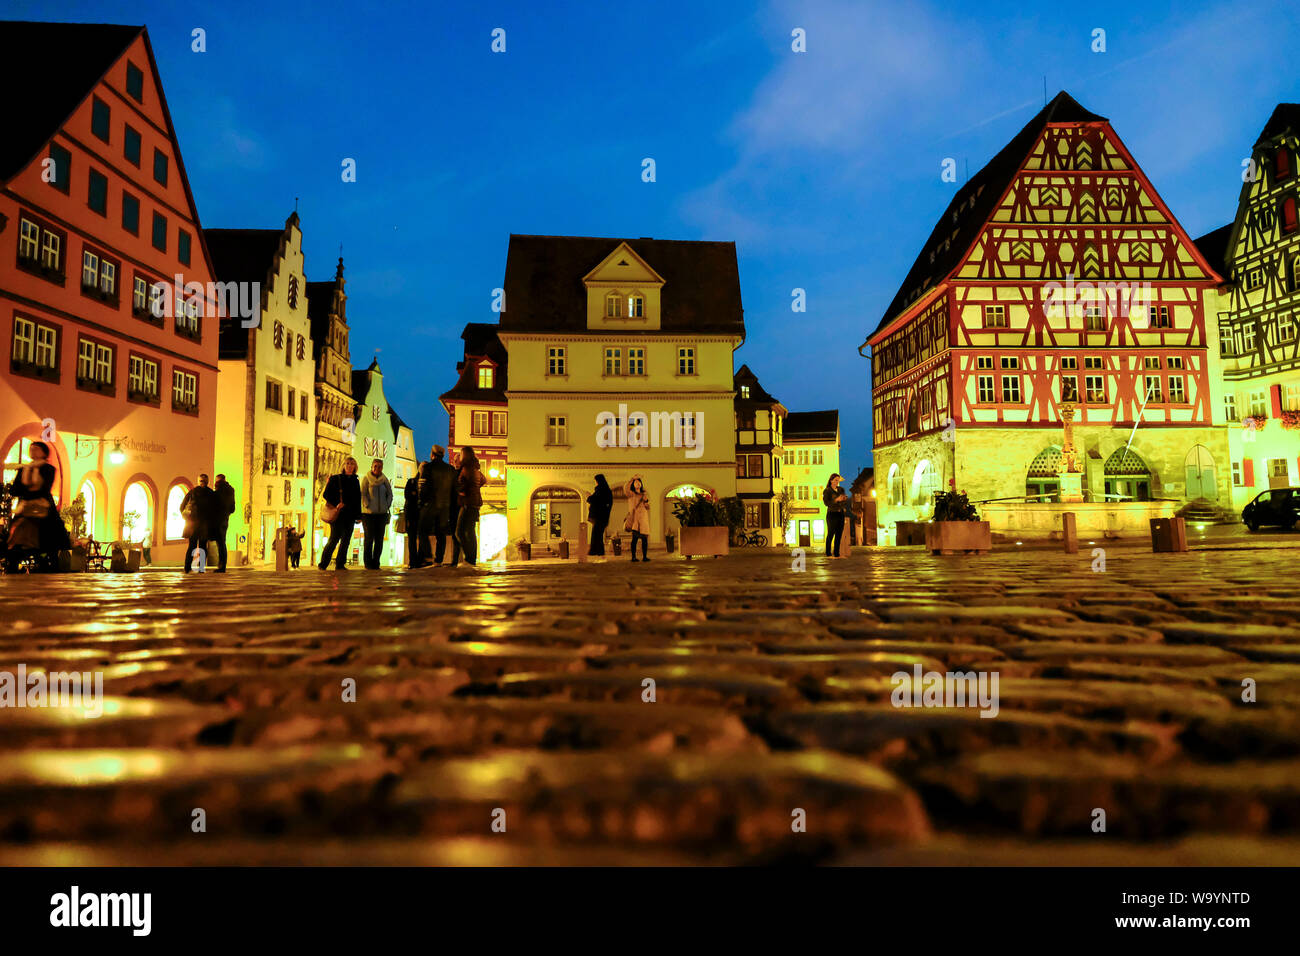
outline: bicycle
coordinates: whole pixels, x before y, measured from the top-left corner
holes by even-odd
[[[769,544],[767,537],[756,530],[749,532],[742,529],[737,532],[737,546],[743,546],[765,547]]]

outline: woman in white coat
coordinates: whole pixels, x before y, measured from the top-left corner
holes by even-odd
[[[624,486],[627,503],[627,515],[624,523],[625,529],[632,533],[631,560],[637,562],[636,551],[638,540],[642,543],[642,561],[648,561],[648,539],[650,527],[649,512],[649,498],[644,489],[640,475],[631,478]]]

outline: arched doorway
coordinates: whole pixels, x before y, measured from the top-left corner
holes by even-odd
[[[84,525],[83,534],[88,537],[96,537],[98,529],[98,519],[100,515],[99,495],[93,480],[87,478],[82,484],[78,492],[83,501],[83,521]]]
[[[679,499],[713,495],[714,489],[687,481],[666,491],[663,502],[663,535],[671,534],[680,537],[680,525],[673,513],[673,503]]]
[[[1059,476],[1065,469],[1065,460],[1062,450],[1056,446],[1050,446],[1041,451],[1031,462],[1027,471],[1025,483],[1026,500],[1030,502],[1046,502],[1059,501],[1060,493],[1060,481]]]
[[[1186,498],[1197,499],[1217,500],[1219,495],[1214,457],[1204,445],[1196,444],[1189,452],[1185,460],[1186,484]]]
[[[911,493],[912,505],[922,509],[933,506],[934,495],[940,488],[940,475],[928,459],[920,461],[914,472]]]
[[[891,506],[902,506],[905,502],[903,481],[899,465],[895,462],[889,469],[887,481],[888,485],[887,489],[888,501]]]
[[[1151,482],[1149,469],[1142,458],[1131,449],[1120,448],[1116,450],[1104,463],[1105,495],[1107,501],[1151,501],[1150,487]]]
[[[3,486],[7,488],[16,477],[20,468],[31,461],[31,445],[41,439],[24,437],[13,442],[6,451],[3,458],[2,472]],[[57,473],[51,491],[57,507],[61,508],[64,479],[64,468],[58,442],[50,441],[44,443],[49,450],[48,463],[55,467]]]
[[[154,527],[154,512],[153,497],[147,485],[139,480],[128,485],[124,493],[121,524],[121,538],[130,543],[152,542]]]
[[[531,504],[530,540],[533,545],[553,545],[564,539],[576,541],[579,531],[579,524],[582,519],[582,498],[578,492],[567,487],[553,485],[540,487],[532,493]]]
[[[187,485],[177,482],[169,488],[166,504],[165,531],[165,539],[171,541],[184,539],[185,518],[181,512],[181,505],[189,489]]]

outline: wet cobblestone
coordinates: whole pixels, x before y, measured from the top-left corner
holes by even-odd
[[[0,709],[0,863],[712,864],[801,860],[835,863],[1295,863],[1300,837],[1300,573],[1300,549],[1280,547],[1154,555],[1137,548],[1111,549],[1104,573],[1092,573],[1090,554],[1001,551],[978,557],[931,558],[914,549],[861,552],[838,562],[811,555],[801,573],[777,550],[689,562],[661,555],[647,565],[533,563],[465,571],[422,571],[84,575],[1,578],[0,671],[95,671],[104,674],[104,715],[93,720],[59,707]],[[969,707],[894,707],[892,674],[987,670],[1000,675],[997,716]],[[191,828],[195,808],[205,811],[206,833]],[[1096,809],[1106,811],[1106,832],[1093,832]]]

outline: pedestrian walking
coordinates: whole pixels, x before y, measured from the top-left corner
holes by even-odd
[[[349,457],[345,459],[342,472],[331,476],[322,495],[326,506],[322,509],[322,517],[332,528],[319,565],[320,570],[326,570],[332,556],[335,556],[335,570],[344,570],[354,526],[361,518],[361,505],[360,484],[357,475],[358,466],[355,458]]]
[[[393,495],[391,483],[383,473],[383,461],[377,458],[372,461],[371,469],[361,481],[360,488],[363,526],[364,530],[363,563],[367,569],[379,569],[385,533],[388,525]]]
[[[473,448],[467,445],[462,452],[456,483],[459,512],[457,516],[455,539],[459,544],[466,562],[472,566],[476,564],[478,547],[477,538],[477,525],[482,504],[481,489],[486,481]]]
[[[842,475],[832,474],[823,492],[823,501],[827,509],[827,531],[825,546],[827,556],[838,557],[841,539],[844,527],[848,497],[841,487]]]
[[[58,470],[49,462],[49,447],[43,442],[31,442],[29,450],[30,461],[20,469],[8,488],[12,501],[11,523],[8,530],[6,550],[6,564],[9,571],[15,571],[19,562],[25,557],[34,557],[37,571],[58,571],[60,551],[71,550],[72,542],[51,494]]]
[[[233,487],[228,483],[224,474],[218,474],[213,489],[217,497],[219,506],[216,510],[216,520],[214,526],[210,531],[211,536],[218,542],[218,574],[226,571],[228,554],[226,540],[229,519],[236,507],[236,496]]]
[[[595,490],[586,499],[589,506],[588,519],[591,524],[591,539],[588,553],[592,556],[604,556],[604,536],[609,523],[613,504],[613,496],[604,474],[596,474],[595,479]]]
[[[407,539],[407,566],[412,569],[422,567],[419,551],[420,534],[419,529],[420,506],[419,501],[419,468],[405,483],[402,515],[403,529]]]
[[[648,561],[648,539],[650,527],[649,516],[649,498],[644,489],[641,476],[634,476],[625,484],[624,489],[627,500],[627,513],[624,524],[626,530],[632,532],[631,561],[637,562],[636,552],[637,542],[641,542],[643,561]]]
[[[190,489],[182,500],[180,510],[186,521],[184,533],[187,539],[187,548],[184,569],[187,574],[192,570],[195,551],[204,552],[201,561],[205,567],[207,560],[206,553],[207,543],[212,535],[212,529],[216,527],[220,511],[220,501],[215,492],[209,485],[210,476],[206,474],[200,474],[198,485]]]
[[[290,528],[287,534],[286,551],[289,561],[291,567],[295,569],[299,567],[300,558],[302,550],[302,535],[296,529]]]

